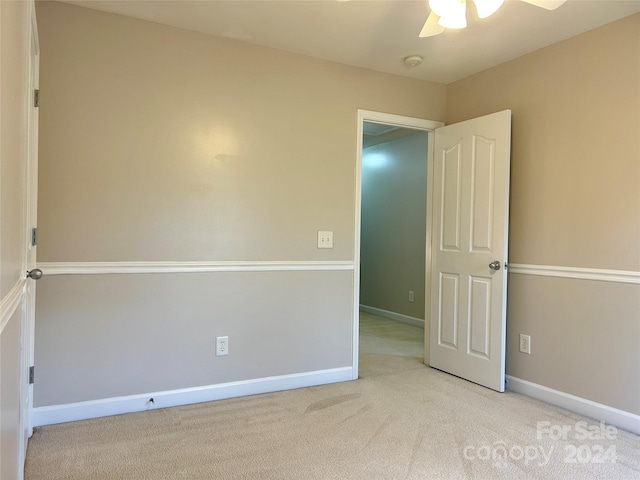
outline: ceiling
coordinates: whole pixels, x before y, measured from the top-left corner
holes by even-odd
[[[369,122],[363,122],[363,148],[365,148],[403,138],[420,133],[425,134],[427,133],[423,130],[413,129],[375,123]]]
[[[378,71],[447,84],[535,50],[640,11],[640,0],[569,0],[557,10],[550,11],[516,0],[507,0],[497,13],[484,20],[477,18],[473,5],[468,8],[468,28],[461,30],[448,30],[438,36],[420,39],[418,35],[429,13],[428,0],[383,0],[353,1],[323,0],[256,1],[240,0],[227,1],[215,0],[85,0],[65,2],[73,4],[269,47]],[[420,55],[425,58],[423,64],[414,68],[405,67],[402,61],[408,55]]]

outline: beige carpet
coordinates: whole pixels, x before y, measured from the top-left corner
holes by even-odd
[[[358,381],[38,428],[27,448],[26,480],[119,479],[532,479],[640,479],[640,437],[620,430],[610,438],[587,440],[579,438],[584,427],[597,427],[599,423],[514,393],[497,393],[424,366],[421,362],[423,330],[363,315],[360,365],[361,377]],[[565,439],[553,440],[548,433],[568,429]],[[537,430],[538,422],[546,422],[547,429]],[[380,329],[387,331],[383,337],[375,333]]]

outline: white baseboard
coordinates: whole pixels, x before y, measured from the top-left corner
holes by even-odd
[[[640,416],[602,404],[566,393],[508,375],[507,376],[507,389],[568,410],[615,426],[638,435],[640,435]]]
[[[360,310],[364,312],[384,318],[397,321],[403,323],[424,328],[425,326],[425,320],[419,318],[393,312],[365,305],[360,304]]]
[[[108,416],[197,403],[307,387],[352,380],[352,366],[325,370],[278,376],[198,387],[117,397],[60,405],[37,407],[32,410],[32,426],[39,426],[83,420]],[[153,398],[154,403],[149,402],[149,398]]]

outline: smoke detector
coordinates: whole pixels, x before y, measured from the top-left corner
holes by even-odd
[[[418,55],[412,55],[404,58],[403,62],[405,66],[409,68],[413,68],[418,66],[422,63],[423,59],[424,58]]]

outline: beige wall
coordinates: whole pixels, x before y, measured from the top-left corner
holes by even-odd
[[[558,265],[639,271],[640,267],[640,161],[640,32],[640,15],[635,15],[501,65],[447,86],[447,124],[509,108],[513,111],[510,258],[511,262],[542,265]]]
[[[39,317],[36,329],[38,377],[34,391],[34,406],[54,405],[119,396],[171,390],[344,367],[351,364],[352,296],[353,271],[341,272],[230,272],[187,274],[103,275],[86,278],[80,275],[43,278],[40,282],[37,301],[46,321]],[[229,356],[215,357],[215,340],[217,336],[229,336]]]
[[[0,182],[0,266],[0,298],[6,296],[22,275],[22,244],[25,230],[23,216],[24,165],[26,138],[26,116],[28,51],[26,43],[25,28],[28,24],[28,2],[2,2],[2,40],[1,51],[2,65],[1,69],[0,124],[1,129],[0,158],[2,160]]]
[[[640,271],[640,15],[635,15],[554,45],[447,86],[447,123],[451,123],[508,108],[513,111],[510,235],[510,263]],[[509,287],[507,374],[638,414],[640,410],[640,285],[513,275]],[[518,353],[518,334],[531,334],[532,355]]]
[[[424,320],[425,289],[426,203],[428,136],[426,131],[363,149],[362,169],[361,274],[360,304]],[[414,302],[409,301],[409,291],[414,291]]]
[[[640,285],[572,279],[519,275],[512,275],[509,284],[507,371],[510,375],[636,414],[640,414],[640,303]],[[532,355],[524,355],[518,351],[519,332],[531,335]]]
[[[40,261],[206,260],[346,260],[353,259],[354,219],[354,169],[357,108],[437,119],[444,118],[445,86],[377,73],[72,6],[46,2],[38,5],[42,51],[41,163],[40,168]],[[334,230],[334,250],[316,249],[316,230]]]
[[[41,74],[39,218],[40,237],[38,262],[171,261],[296,261],[353,260],[357,108],[438,120],[445,115],[445,86],[387,75],[63,4],[42,2],[37,9],[42,49]],[[168,274],[159,275],[46,277],[38,286],[36,331],[36,406],[348,366],[352,365],[353,272],[313,272],[279,272],[270,283],[262,273]],[[216,335],[229,335],[230,355],[222,361],[213,356]],[[334,230],[334,250],[316,249],[317,230]],[[166,357],[175,363],[167,369]]]
[[[27,73],[29,54],[28,33],[30,2],[11,2],[1,1],[0,7],[0,297],[2,301],[0,311],[0,479],[17,479],[22,466],[19,456],[21,442],[19,409],[20,405],[21,369],[21,336],[23,324],[21,313],[21,302],[10,301],[23,285],[23,251],[25,228],[23,219],[26,124],[28,89]]]

